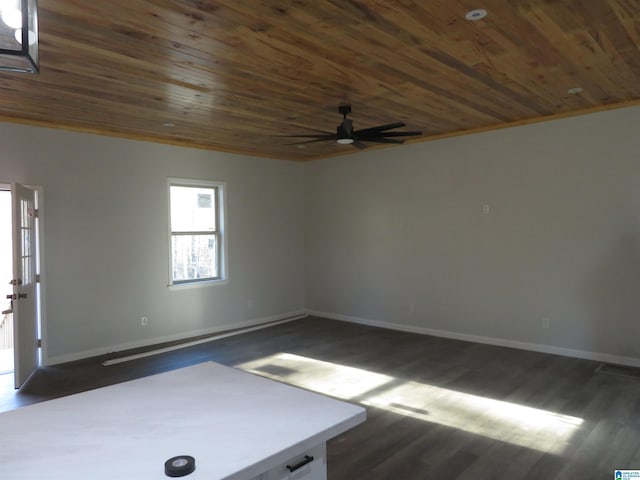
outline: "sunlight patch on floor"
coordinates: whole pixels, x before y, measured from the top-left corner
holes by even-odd
[[[582,419],[521,405],[411,381],[408,381],[400,385],[362,400],[362,404],[384,409],[418,419],[436,423],[505,442],[550,453],[561,453],[567,445],[572,435],[582,423]]]
[[[352,399],[393,381],[394,377],[367,371],[352,367],[330,363],[288,353],[281,353],[235,366],[244,370],[297,386],[345,400]]]
[[[357,368],[323,361],[288,353],[281,353],[235,366],[244,370],[331,396],[386,410],[420,420],[461,430],[512,444],[555,454],[563,453],[573,434],[584,421],[580,418],[422,383],[410,381]]]

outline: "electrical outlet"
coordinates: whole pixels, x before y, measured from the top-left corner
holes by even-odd
[[[485,215],[489,215],[490,213],[490,205],[488,204],[484,204],[482,208],[482,213]]]
[[[544,329],[548,329],[549,327],[549,318],[545,317],[543,317],[542,320],[542,328]]]
[[[142,316],[141,319],[141,326],[147,326],[148,324],[148,317],[146,316]]]

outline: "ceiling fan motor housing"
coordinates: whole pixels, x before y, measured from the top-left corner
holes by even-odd
[[[336,135],[338,139],[343,138],[351,138],[353,133],[352,128],[349,128],[349,125],[346,125],[342,124],[337,126],[336,131]]]
[[[352,120],[346,118],[346,115],[343,121],[337,128],[336,131],[336,139],[337,143],[346,144],[353,143],[354,139],[353,124]]]

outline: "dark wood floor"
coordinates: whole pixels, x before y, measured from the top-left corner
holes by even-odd
[[[239,366],[285,382],[328,393],[367,406],[368,421],[328,443],[329,478],[333,480],[375,479],[564,479],[612,479],[614,469],[640,469],[640,378],[597,373],[595,362],[412,334],[310,317],[304,319],[168,353],[103,368],[101,358],[38,369],[28,386],[18,393],[11,392],[6,381],[0,381],[0,411],[211,360],[231,366]]]

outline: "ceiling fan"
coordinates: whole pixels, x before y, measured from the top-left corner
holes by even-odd
[[[351,105],[347,104],[340,104],[338,110],[343,116],[343,120],[341,124],[337,126],[336,133],[325,132],[321,131],[317,134],[282,135],[284,137],[288,137],[309,138],[309,140],[293,143],[289,145],[300,145],[310,143],[326,141],[334,141],[340,144],[347,145],[351,145],[359,149],[366,148],[365,142],[393,144],[401,144],[405,141],[395,137],[405,137],[422,135],[423,131],[396,131],[394,132],[388,131],[406,126],[403,122],[399,122],[388,124],[357,130],[353,130],[353,121],[346,116],[351,113]]]

